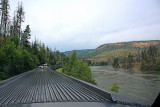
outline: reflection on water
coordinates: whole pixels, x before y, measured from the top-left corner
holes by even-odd
[[[158,72],[144,72],[136,70],[117,69],[116,69],[110,66],[92,66],[90,67],[92,71],[93,77],[96,81],[98,85],[98,86],[102,87],[106,89],[111,87],[113,82],[117,82],[120,88],[119,90],[119,94],[129,96],[136,99],[149,104],[152,104],[155,99],[160,91],[160,73]]]

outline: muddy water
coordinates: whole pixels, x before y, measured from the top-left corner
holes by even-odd
[[[148,72],[150,71],[145,72],[133,70],[117,69],[114,68],[110,66],[92,66],[90,67],[92,72],[93,77],[96,81],[99,87],[105,88],[106,89],[111,87],[113,82],[117,82],[118,86],[120,87],[119,92],[119,94],[131,97],[146,103],[148,104],[152,104],[160,91],[160,71],[159,73],[155,72]]]

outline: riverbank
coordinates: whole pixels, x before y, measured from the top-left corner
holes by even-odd
[[[116,69],[111,66],[92,66],[90,67],[92,72],[93,77],[96,81],[98,86],[102,88],[108,89],[109,88],[112,86],[112,83],[117,82],[118,86],[120,87],[119,90],[119,94],[131,97],[132,98],[134,98],[148,104],[152,104],[155,99],[157,96],[159,92],[160,88],[160,73],[156,72],[148,72],[150,71],[143,72],[139,70],[129,70],[125,69],[117,68]]]
[[[123,64],[119,64],[119,68],[123,69],[134,70],[138,70],[139,72],[141,65],[141,63],[139,62],[135,62],[131,68],[129,69],[130,68],[125,68]]]

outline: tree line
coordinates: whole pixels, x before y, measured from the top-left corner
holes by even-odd
[[[51,65],[59,65],[64,63],[64,60],[61,59],[65,59],[65,55],[56,50],[53,51],[46,46],[45,45],[45,44],[35,39],[35,41],[31,43],[26,38],[25,36],[26,30],[24,30],[24,34],[20,40],[20,45],[18,36],[12,36],[14,35],[6,36],[4,41],[3,39],[3,46],[0,47],[0,80],[3,80],[19,74],[24,72],[35,68],[42,64],[47,63]]]
[[[0,14],[1,19],[0,24],[0,81],[6,79],[24,72],[35,68],[42,64],[46,63],[51,65],[54,66],[58,66],[63,67],[63,73],[91,83],[96,84],[94,79],[92,79],[91,71],[87,63],[84,62],[77,59],[77,55],[74,51],[69,57],[65,56],[65,54],[59,52],[56,48],[53,50],[40,41],[39,41],[35,38],[34,42],[30,43],[31,34],[31,30],[29,25],[26,25],[26,27],[23,31],[21,27],[24,21],[25,15],[23,4],[22,1],[20,4],[18,1],[18,5],[17,8],[14,12],[13,20],[9,20],[9,8],[10,8],[8,0],[1,0],[0,7]]]
[[[64,58],[66,56],[55,49],[52,52],[52,49],[51,49],[43,43],[39,41],[35,38],[35,41],[31,43],[30,43],[29,39],[31,38],[31,30],[29,25],[26,25],[26,27],[23,31],[21,27],[23,22],[24,22],[25,14],[23,5],[22,1],[20,4],[18,1],[18,5],[17,8],[14,12],[13,20],[10,20],[9,11],[10,7],[9,2],[9,0],[1,0],[0,7],[0,81],[6,79],[24,72],[35,68],[42,64],[47,63],[53,65],[57,64],[62,64]]]
[[[143,71],[160,71],[160,52],[159,48],[158,48],[155,46],[151,45],[147,48],[146,48],[140,52],[139,50],[137,53],[138,54],[131,54],[130,51],[127,57],[120,57],[122,58],[115,57],[113,60],[113,64],[112,62],[113,67],[117,68],[120,67],[124,68],[131,69],[135,67],[139,67],[137,68]]]

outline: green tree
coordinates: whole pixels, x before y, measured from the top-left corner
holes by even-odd
[[[10,41],[6,41],[5,45],[3,49],[4,54],[5,53],[7,60],[8,58],[7,63],[10,64],[11,63],[14,57],[15,53],[16,47],[15,43]]]
[[[5,49],[1,48],[0,51],[0,67],[6,63],[6,55],[3,50]]]
[[[112,65],[114,66],[112,67],[118,68],[119,66],[119,64],[118,57],[115,57]]]
[[[12,35],[9,37],[10,41],[15,43],[16,47],[17,48],[19,44],[19,41],[18,36],[14,36]]]
[[[133,56],[129,51],[128,60],[128,67],[126,68],[132,68],[133,64],[132,66],[134,59],[133,61]]]
[[[35,43],[30,46],[29,40],[31,36],[31,30],[29,26],[28,24],[25,29],[22,35],[21,26],[21,25],[24,20],[24,10],[22,4],[23,3],[18,3],[18,6],[16,12],[15,12],[12,25],[10,25],[10,31],[7,29],[9,29],[8,22],[9,22],[8,18],[8,14],[9,4],[8,0],[1,0],[0,6],[1,4],[0,11],[1,14],[0,19],[1,17],[0,26],[0,80],[6,79],[13,76],[35,68],[37,65],[42,64],[47,62],[51,63],[54,59],[56,65],[56,63],[58,63],[62,64],[63,63],[62,58],[64,59],[66,58],[59,53],[54,54],[49,48],[45,48],[45,45],[40,43],[35,39]],[[21,35],[21,39],[20,37]],[[51,57],[51,61],[50,59]]]
[[[22,35],[21,42],[25,47],[29,47],[30,45],[29,39],[31,38],[31,33],[30,35],[31,31],[29,25],[27,25],[25,31],[24,29],[24,33]]]
[[[147,70],[147,69],[148,65],[147,67],[148,59],[148,58],[146,50],[143,50],[141,53],[141,68],[139,69],[143,70]]]
[[[73,51],[69,57],[69,62],[72,66],[77,59],[77,56],[76,51]]]
[[[159,67],[157,66],[158,60],[157,56],[158,54],[158,48],[157,50],[156,46],[153,46],[151,44],[147,50],[145,48],[145,50],[141,52],[141,70],[145,71],[146,70],[151,71],[155,71],[156,70],[156,66]]]
[[[0,75],[0,80],[3,80],[4,78],[5,73],[4,68],[5,64],[6,66],[6,62],[7,60],[6,55],[3,50],[5,49],[1,48],[0,49],[0,72],[4,72],[0,74],[1,76]]]
[[[92,78],[92,76],[90,68],[89,68],[87,63],[79,60],[77,58],[76,51],[73,51],[70,55],[68,60],[64,66],[63,64],[63,68],[62,72],[66,74],[74,77],[85,81],[93,84],[96,84],[95,80]]]
[[[74,71],[74,66],[73,68],[74,63],[78,60],[77,59],[76,51],[74,51],[70,54],[69,59],[65,66],[66,70],[65,71],[67,72],[64,72],[68,75],[73,75]]]
[[[8,39],[7,38],[4,44],[4,48],[3,46],[2,50],[5,55],[5,60],[6,61],[2,62],[1,66],[3,67],[3,70],[2,70],[6,75],[11,76],[9,75],[14,75],[13,68],[12,70],[14,60],[16,53],[16,46],[14,42],[12,42]]]
[[[38,54],[38,44],[36,38],[35,39],[35,40],[32,46],[32,48],[35,56],[36,55]]]
[[[47,57],[47,55],[45,49],[42,47],[40,47],[40,50],[38,52],[38,57],[40,64],[42,64],[46,63]]]
[[[73,71],[74,69],[73,73],[73,77],[76,77],[77,78],[85,81],[93,84],[96,84],[95,80],[92,78],[91,69],[89,68],[87,63],[79,60],[76,60],[73,66]]]

